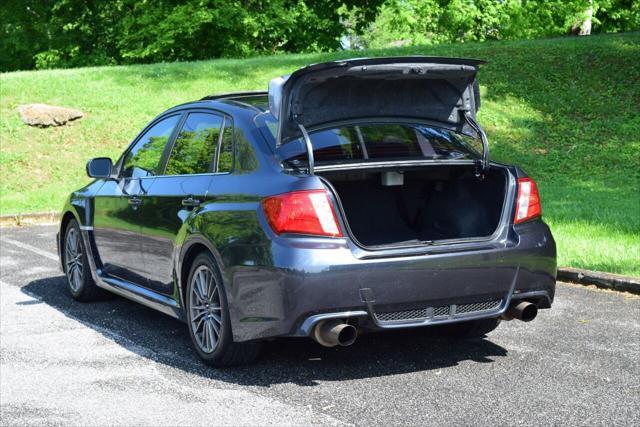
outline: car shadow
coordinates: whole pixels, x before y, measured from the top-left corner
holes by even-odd
[[[352,347],[325,348],[306,338],[277,339],[266,343],[260,358],[253,365],[222,369],[210,368],[202,363],[191,348],[188,333],[184,323],[138,304],[116,296],[96,303],[80,303],[73,300],[67,290],[64,275],[31,281],[22,288],[23,292],[49,305],[68,317],[80,322],[120,345],[135,353],[152,360],[200,376],[235,384],[263,387],[284,383],[291,383],[303,386],[312,386],[321,381],[336,381],[386,376],[451,367],[465,361],[480,363],[490,363],[497,357],[507,356],[506,349],[486,339],[458,341],[441,338],[430,332],[428,328],[421,328],[365,335],[360,337]]]

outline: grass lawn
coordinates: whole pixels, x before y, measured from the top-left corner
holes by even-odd
[[[151,119],[166,108],[213,93],[251,89],[266,89],[270,77],[288,73],[302,65],[351,56],[399,55],[418,54],[473,57],[489,60],[479,76],[483,98],[479,121],[487,129],[493,160],[518,164],[537,180],[542,194],[544,218],[551,226],[558,243],[560,265],[578,267],[640,276],[640,64],[640,33],[526,41],[474,43],[332,54],[284,55],[239,60],[231,59],[195,62],[6,73],[0,75],[0,214],[50,211],[59,209],[66,194],[87,182],[83,167],[89,158],[100,156],[117,157],[139,130]],[[85,118],[66,127],[42,129],[28,127],[20,121],[16,108],[19,104],[37,102],[78,108],[87,113]]]

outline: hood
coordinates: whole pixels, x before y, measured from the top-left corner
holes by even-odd
[[[278,121],[277,145],[283,144],[300,137],[304,129],[309,132],[335,124],[364,119],[412,119],[425,122],[434,122],[450,129],[470,135],[476,134],[463,117],[468,112],[474,119],[480,103],[476,79],[478,68],[484,61],[469,59],[416,56],[353,59],[317,64],[304,67],[287,76],[275,78],[269,84],[269,109]]]

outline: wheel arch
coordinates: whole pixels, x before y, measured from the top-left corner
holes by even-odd
[[[70,210],[66,210],[61,216],[59,231],[57,235],[57,242],[58,255],[60,264],[60,268],[64,271],[63,250],[63,243],[66,230],[71,220],[75,220],[80,224],[79,220],[76,214]]]
[[[63,234],[67,227],[69,222],[73,219],[77,221],[79,223],[77,216],[73,213],[68,210],[63,213],[63,214],[61,218],[60,225],[60,231],[61,235]]]
[[[198,255],[203,252],[209,252],[213,257],[223,281],[225,292],[228,294],[229,287],[225,280],[224,267],[221,256],[213,244],[207,240],[204,236],[198,235],[191,235],[185,242],[182,247],[176,268],[176,276],[178,280],[178,288],[181,301],[181,305],[186,311],[186,293],[188,278],[193,262]]]

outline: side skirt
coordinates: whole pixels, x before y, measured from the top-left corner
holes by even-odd
[[[95,255],[93,253],[91,230],[81,230],[84,245],[87,252],[92,277],[97,286],[158,311],[180,320],[186,321],[186,316],[184,311],[177,301],[171,298],[135,284],[119,279],[102,275],[100,269],[97,268]]]

